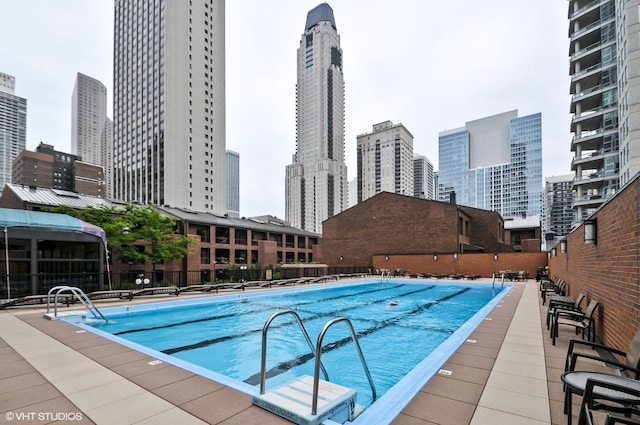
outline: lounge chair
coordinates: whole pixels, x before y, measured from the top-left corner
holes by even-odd
[[[621,416],[615,413],[623,413],[628,415],[638,412],[634,405],[625,405],[624,402],[620,403],[616,403],[611,401],[607,394],[617,394],[617,397],[624,397],[632,400],[634,398],[640,400],[640,391],[624,386],[593,379],[588,379],[585,388],[579,416],[578,425],[595,425],[599,424],[608,425],[618,424],[635,425],[640,425],[640,420],[629,417]]]
[[[546,321],[547,329],[550,329],[550,323],[554,313],[556,309],[573,310],[573,311],[582,312],[581,306],[582,302],[586,299],[586,295],[584,293],[580,293],[576,299],[567,300],[567,297],[558,296],[554,296],[550,298],[548,308]]]
[[[565,413],[571,415],[571,400],[573,392],[579,395],[587,394],[587,383],[590,378],[602,381],[607,381],[608,385],[616,384],[640,392],[640,354],[640,329],[634,336],[626,352],[600,344],[574,339],[570,341],[565,364],[565,371],[560,378],[565,386]],[[610,369],[596,369],[592,367],[588,370],[576,370],[576,365],[579,358],[587,359],[592,362],[598,362]],[[614,355],[625,358],[625,363],[620,363]],[[578,347],[592,349],[585,352],[576,350]],[[635,379],[626,377],[631,374]],[[603,393],[603,391],[598,391],[596,395]],[[607,373],[602,373],[602,370],[607,370]],[[595,354],[597,349],[600,354]],[[640,397],[637,402],[640,404]]]
[[[9,307],[25,305],[44,304],[47,302],[48,295],[32,295],[21,297],[11,299],[0,303],[0,309],[8,308]],[[76,302],[73,294],[60,294],[58,300],[59,302],[67,305],[67,307],[71,304]]]
[[[106,290],[102,291],[95,291],[87,294],[87,297],[92,300],[104,299],[113,298],[121,299],[125,298],[130,299],[131,294],[133,290]]]
[[[592,300],[587,307],[584,312],[578,312],[571,310],[556,309],[554,313],[551,325],[551,332],[552,344],[555,345],[555,341],[558,334],[558,329],[560,325],[575,327],[576,334],[580,331],[582,331],[582,337],[584,340],[585,331],[589,330],[589,340],[595,341],[595,325],[594,316],[599,305],[599,301]]]
[[[542,304],[545,305],[547,296],[558,295],[565,295],[566,286],[567,284],[565,280],[560,280],[557,285],[553,284],[549,286],[545,286],[544,288],[541,288],[541,295],[543,302]]]
[[[212,284],[198,284],[196,285],[189,285],[178,289],[179,293],[188,292],[197,292],[195,291],[204,292],[209,292],[215,290],[216,290],[216,285]]]
[[[582,340],[572,339],[569,343],[565,365],[565,372],[574,371],[579,358],[584,358],[603,363],[616,369],[621,372],[633,372],[636,379],[640,379],[640,328],[634,336],[626,352],[597,343]],[[625,359],[625,363],[620,363],[614,356]],[[588,351],[580,351],[579,348],[588,348]],[[597,355],[595,350],[601,354],[605,354],[605,356]]]
[[[131,300],[137,296],[151,295],[164,294],[169,294],[179,296],[179,289],[175,286],[164,286],[162,287],[153,287],[147,288],[131,291],[129,296],[129,300]]]

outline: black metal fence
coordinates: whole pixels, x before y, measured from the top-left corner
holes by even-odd
[[[145,272],[133,271],[128,271],[117,273],[74,273],[56,274],[52,273],[28,274],[0,274],[0,299],[13,299],[33,295],[46,295],[50,289],[56,286],[73,286],[78,287],[86,293],[102,290],[121,289],[127,290],[145,287],[172,286],[181,287],[198,284],[260,281],[299,277],[319,277],[325,275],[332,275],[366,273],[370,273],[371,269],[367,266],[353,267],[331,267],[327,269],[315,268],[306,268],[296,269],[296,276],[289,275],[291,270],[276,268],[234,268],[210,270],[180,271],[170,271],[158,270]]]

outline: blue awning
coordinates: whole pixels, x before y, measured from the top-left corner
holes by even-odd
[[[0,208],[0,227],[7,228],[19,227],[26,228],[35,228],[51,230],[70,231],[80,232],[90,234],[99,237],[106,245],[106,235],[103,229],[99,227],[70,216],[65,214],[61,214],[13,209]]]

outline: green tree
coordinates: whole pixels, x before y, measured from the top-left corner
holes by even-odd
[[[108,207],[90,207],[79,210],[66,206],[55,207],[50,211],[70,215],[100,227],[105,231],[110,252],[121,259],[135,263],[152,263],[155,271],[155,265],[179,259],[189,254],[188,246],[196,242],[185,236],[180,236],[175,233],[176,223],[174,219],[163,215],[152,207],[127,204],[124,208]],[[145,249],[141,250],[136,246],[136,242],[143,242]]]

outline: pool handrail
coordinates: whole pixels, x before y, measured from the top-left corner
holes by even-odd
[[[367,365],[351,321],[345,317],[338,317],[327,322],[322,329],[318,337],[316,348],[312,403],[312,408],[311,415],[317,415],[319,384],[319,371],[321,364],[322,343],[324,336],[327,331],[333,324],[344,321],[348,326],[362,365],[370,385],[372,393],[372,399],[374,402],[377,398],[376,389]]]
[[[286,314],[292,314],[295,318],[311,350],[311,353],[314,354],[316,350],[298,314],[292,310],[288,309],[279,311],[271,315],[263,327],[262,336],[261,368],[260,375],[260,394],[265,394],[266,368],[266,355],[267,333],[269,327],[272,321],[278,316]],[[329,381],[328,373],[322,364],[320,365],[326,380]]]
[[[59,296],[61,292],[69,291],[87,308],[96,319],[101,319],[107,321],[106,317],[103,315],[88,297],[80,288],[71,286],[61,285],[63,286],[56,286],[52,288],[48,291],[47,298],[47,315],[50,310],[50,300],[52,292],[56,290],[54,301],[54,317],[57,317],[57,309]]]

